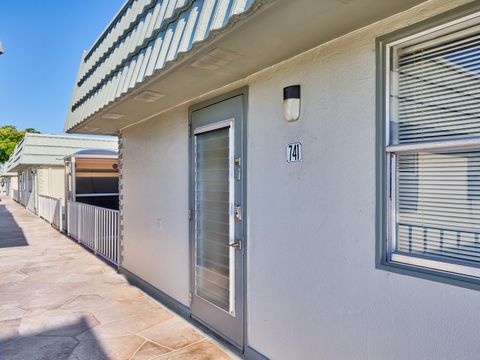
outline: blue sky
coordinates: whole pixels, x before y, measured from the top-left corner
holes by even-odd
[[[63,134],[63,127],[76,75],[83,50],[88,49],[120,8],[125,0],[82,0],[78,1],[64,0],[28,0],[24,1],[10,0],[0,0],[0,36],[5,52],[0,58],[0,125],[11,124],[21,129],[32,127],[44,133]]]

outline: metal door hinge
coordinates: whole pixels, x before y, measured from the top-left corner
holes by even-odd
[[[193,213],[192,209],[189,209],[188,212],[188,217],[189,221],[191,221],[193,216],[192,217]]]
[[[191,306],[193,299],[193,293],[191,292],[189,292],[189,303]]]

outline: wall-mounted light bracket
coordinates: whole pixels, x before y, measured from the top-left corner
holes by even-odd
[[[294,85],[283,88],[283,101],[284,117],[288,122],[292,122],[298,120],[300,116],[300,85]]]

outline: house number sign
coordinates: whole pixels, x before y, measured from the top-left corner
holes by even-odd
[[[302,161],[302,145],[299,141],[295,143],[290,143],[286,145],[286,155],[287,163],[298,162]]]

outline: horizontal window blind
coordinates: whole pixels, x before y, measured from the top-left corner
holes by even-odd
[[[449,32],[446,27],[417,39],[408,38],[403,45],[393,46],[390,73],[390,105],[389,122],[390,136],[389,145],[400,145],[386,148],[391,159],[390,176],[390,189],[394,191],[390,199],[390,250],[392,260],[443,270],[446,262],[450,263],[447,271],[471,274],[466,269],[480,268],[480,27],[476,25],[460,29],[456,24],[456,29]]]
[[[430,255],[447,259],[475,262],[477,265],[480,261],[480,151],[465,152],[401,154],[397,155],[396,165],[397,181],[397,251],[410,254]]]
[[[428,47],[422,48],[416,45],[412,51],[399,49],[395,58],[393,73],[395,77],[393,83],[395,88],[392,94],[392,105],[396,119],[392,119],[392,141],[397,144],[404,144],[429,141],[440,141],[480,137],[480,33],[476,33],[456,38],[449,33],[447,40],[440,38],[434,43],[429,42]]]
[[[195,164],[195,202],[196,222],[195,226],[196,246],[196,294],[228,312],[230,306],[229,297],[230,292],[229,255],[230,230],[229,215],[230,200],[229,195],[229,127],[196,135]]]

